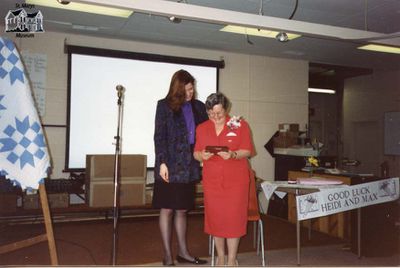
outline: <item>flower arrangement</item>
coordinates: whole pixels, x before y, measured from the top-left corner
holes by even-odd
[[[306,165],[307,166],[309,167],[309,173],[310,177],[312,177],[314,169],[318,167],[319,167],[319,163],[318,159],[313,156],[311,156],[307,158]]]
[[[313,167],[318,167],[319,165],[318,159],[312,156],[309,156],[307,160],[310,166]]]
[[[239,128],[241,125],[241,116],[232,116],[228,122],[227,121],[227,125],[230,130],[234,130]]]

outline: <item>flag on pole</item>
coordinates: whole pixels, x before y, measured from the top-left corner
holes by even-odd
[[[50,160],[45,138],[43,132],[37,111],[33,99],[29,81],[25,73],[19,52],[12,41],[6,38],[0,37],[0,175],[4,175],[13,182],[20,185],[22,189],[31,188],[38,189],[38,185],[43,179],[47,177],[47,173],[50,166]]]

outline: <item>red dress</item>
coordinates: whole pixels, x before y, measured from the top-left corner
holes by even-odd
[[[249,189],[249,166],[247,158],[223,160],[220,156],[216,155],[203,162],[203,182],[205,214],[205,232],[216,237],[233,238],[241,237],[246,234],[247,224],[248,197]],[[229,129],[226,124],[220,134],[217,137],[214,124],[210,119],[197,127],[196,132],[196,140],[195,151],[202,151],[207,145],[224,146],[228,146],[231,151],[243,149],[253,152],[253,148],[249,126],[244,120],[241,120],[241,126],[233,130]],[[226,122],[231,118],[227,117]]]

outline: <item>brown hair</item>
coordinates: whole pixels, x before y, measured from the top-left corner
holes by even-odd
[[[169,91],[166,97],[169,106],[174,112],[178,112],[185,101],[186,99],[185,85],[191,83],[195,86],[195,80],[193,76],[188,72],[182,69],[176,72],[175,72],[171,79],[169,90]]]

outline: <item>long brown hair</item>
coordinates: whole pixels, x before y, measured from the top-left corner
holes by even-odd
[[[169,90],[169,91],[166,97],[169,106],[174,112],[178,112],[184,103],[186,99],[186,96],[185,85],[192,83],[194,87],[195,85],[195,80],[193,76],[188,72],[182,69],[176,72],[175,72],[171,79]]]

